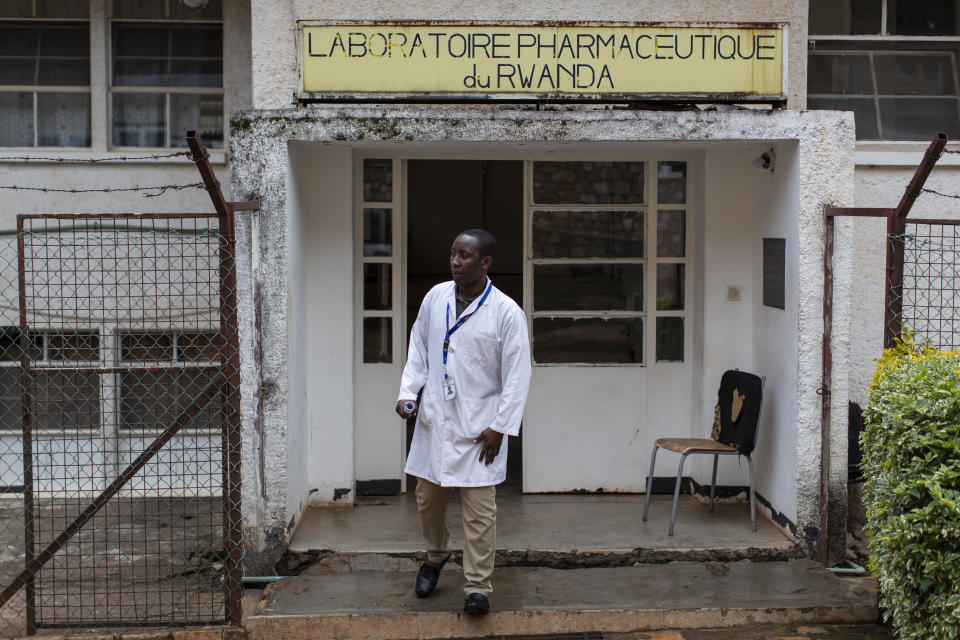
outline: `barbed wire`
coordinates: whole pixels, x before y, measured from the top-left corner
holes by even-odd
[[[178,191],[190,189],[206,189],[203,182],[186,184],[173,184],[154,186],[142,186],[114,188],[80,189],[66,189],[46,187],[35,187],[12,185],[0,185],[0,190],[31,191],[47,193],[68,193],[73,194],[90,193],[142,192],[144,198],[154,198],[163,195],[169,191]]]
[[[943,149],[943,153],[952,154],[960,154],[960,149],[945,149],[947,148]]]
[[[929,193],[943,197],[960,200],[960,195],[943,193],[933,189],[927,188],[922,188],[921,191],[925,193]]]
[[[0,161],[21,161],[25,163],[32,162],[54,162],[62,164],[92,164],[127,161],[156,160],[180,157],[192,157],[192,153],[188,151],[161,154],[153,154],[137,156],[116,156],[101,158],[93,158],[89,159],[79,158],[50,157],[30,156],[4,156],[0,157]]]

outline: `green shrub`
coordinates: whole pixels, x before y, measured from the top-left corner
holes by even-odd
[[[902,639],[960,638],[960,353],[936,351],[926,344],[915,344],[907,332],[904,339],[882,356],[870,389],[865,418],[863,470],[866,477],[864,497],[867,513],[867,531],[871,547],[870,569],[879,580],[880,602]]]

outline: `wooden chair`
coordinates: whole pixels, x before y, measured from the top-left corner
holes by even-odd
[[[752,456],[756,443],[756,437],[765,379],[755,375],[737,370],[728,370],[722,375],[711,438],[660,438],[654,442],[647,482],[643,521],[646,521],[650,504],[657,451],[661,448],[681,454],[677,475],[668,535],[672,536],[677,513],[680,487],[686,458],[693,454],[710,454],[714,455],[710,495],[710,511],[713,512],[717,469],[719,455],[734,455],[743,456],[747,459],[749,468],[749,495],[752,529],[756,531],[754,476]]]

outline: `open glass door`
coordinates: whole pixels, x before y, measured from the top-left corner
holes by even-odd
[[[401,160],[381,157],[357,157],[355,169],[355,201],[356,309],[355,351],[356,355],[355,433],[354,446],[356,488],[358,495],[395,494],[403,491],[402,463],[405,452],[402,420],[393,412],[403,361],[401,273],[402,269],[402,165]]]

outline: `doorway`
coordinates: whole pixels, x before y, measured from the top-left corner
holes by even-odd
[[[406,337],[416,319],[421,301],[432,286],[451,278],[447,251],[455,236],[467,228],[481,228],[490,231],[498,240],[498,252],[488,275],[497,287],[522,306],[523,302],[523,231],[524,209],[523,191],[524,177],[523,161],[459,160],[409,160],[407,164],[406,219]],[[522,436],[509,439],[506,488],[520,490],[522,482]],[[413,434],[414,421],[407,421],[407,451]],[[408,477],[408,487],[414,486]]]

